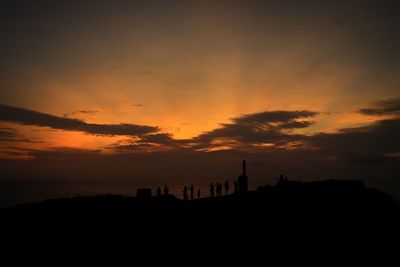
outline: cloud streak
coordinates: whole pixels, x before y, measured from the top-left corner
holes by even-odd
[[[10,128],[0,128],[0,142],[17,142],[36,143],[42,143],[42,141],[38,140],[30,139],[32,138],[27,138],[20,134],[16,129]]]
[[[13,140],[20,136],[19,135],[15,129],[9,128],[0,128],[0,139],[1,141],[6,140]]]
[[[394,99],[384,100],[374,103],[375,104],[371,107],[365,108],[359,110],[359,113],[366,115],[376,115],[380,116],[385,115],[394,115],[399,116],[400,114],[400,98],[396,98]]]
[[[5,121],[17,123],[25,125],[33,125],[43,127],[49,127],[55,129],[84,132],[89,134],[102,135],[127,135],[136,136],[159,131],[159,127],[131,124],[99,124],[87,123],[81,120],[70,118],[60,117],[31,110],[0,104],[0,121]]]
[[[256,113],[248,114],[232,119],[232,121],[238,124],[243,124],[254,123],[258,124],[260,123],[283,122],[289,122],[301,118],[308,118],[316,116],[318,113],[312,111],[303,110],[299,111],[268,111]]]
[[[319,113],[311,111],[302,110],[300,111],[269,111],[245,115],[231,119],[233,123],[227,124],[221,124],[221,127],[208,132],[206,132],[192,139],[201,146],[204,147],[217,143],[221,146],[231,146],[235,142],[240,146],[244,146],[261,144],[284,145],[287,143],[303,140],[304,136],[300,134],[293,134],[292,131],[296,129],[305,128],[310,126],[315,122],[306,120],[316,116]]]

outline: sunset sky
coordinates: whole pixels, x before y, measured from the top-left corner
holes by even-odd
[[[396,1],[183,1],[27,1],[9,0],[0,3],[0,132],[0,153],[1,183],[47,181],[82,181],[101,182],[122,181],[134,184],[190,181],[206,184],[212,179],[232,179],[240,173],[240,160],[247,157],[255,186],[272,181],[282,172],[299,179],[346,178],[363,179],[388,191],[400,192],[400,62],[399,6]]]

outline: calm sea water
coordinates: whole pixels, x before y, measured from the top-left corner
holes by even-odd
[[[150,187],[152,190],[154,196],[159,185],[163,191],[164,184],[160,185],[153,184],[147,185],[125,185],[81,184],[40,184],[30,183],[26,184],[22,183],[12,184],[0,184],[0,208],[13,206],[17,204],[41,201],[48,199],[53,199],[63,197],[88,196],[114,194],[128,196],[135,196],[137,188],[142,187]],[[170,193],[180,198],[182,197],[182,192],[184,184],[169,184]],[[208,196],[208,187],[207,183],[202,185],[195,185],[195,197],[197,193],[197,189],[201,189],[201,197]]]

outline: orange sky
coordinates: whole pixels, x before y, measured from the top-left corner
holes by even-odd
[[[123,194],[137,186],[158,186],[168,184],[173,192],[180,193],[183,185],[193,183],[204,190],[210,182],[233,181],[240,173],[241,160],[247,159],[250,188],[274,183],[281,173],[297,180],[339,179],[362,179],[367,185],[397,194],[400,190],[400,54],[400,22],[397,2],[389,0],[325,0],[167,0],[53,1],[1,0],[0,5],[0,103],[0,195],[0,208],[7,200],[15,204],[18,195],[30,202],[28,190],[42,198],[54,196],[54,189],[40,193],[46,184],[55,184],[65,192],[69,189],[62,184],[105,185],[105,192]],[[93,194],[99,186],[85,193]],[[111,188],[125,188],[117,192]]]
[[[319,112],[314,125],[297,131],[304,133],[333,132],[341,128],[356,127],[373,122],[376,118],[356,113],[359,109],[378,100],[398,97],[399,66],[390,61],[390,55],[378,52],[386,49],[384,42],[388,40],[393,22],[384,9],[377,11],[367,6],[349,5],[344,14],[336,4],[300,6],[290,2],[287,6],[274,3],[235,1],[228,5],[226,1],[190,1],[185,4],[172,1],[155,10],[150,4],[143,3],[137,6],[119,2],[111,7],[100,5],[93,10],[86,5],[72,6],[66,3],[58,10],[51,3],[43,7],[43,13],[38,13],[35,6],[20,7],[8,6],[10,14],[6,19],[8,36],[13,46],[2,49],[5,59],[1,68],[1,103],[63,117],[77,118],[89,123],[115,124],[130,123],[160,127],[162,132],[172,134],[175,139],[188,139],[219,127],[220,123],[229,123],[230,119],[246,114],[277,110],[307,110]],[[0,127],[11,127],[28,137],[46,140],[42,143],[13,145],[38,148],[67,147],[108,150],[104,148],[126,137],[107,137],[62,130],[47,131],[41,127],[29,126],[0,122]],[[13,16],[13,12],[28,14],[23,19]],[[373,17],[373,12],[381,12],[382,20]],[[382,26],[389,32],[381,37]]]

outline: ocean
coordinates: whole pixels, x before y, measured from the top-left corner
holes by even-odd
[[[42,201],[47,199],[66,198],[80,196],[90,196],[110,194],[128,196],[135,196],[137,189],[142,187],[151,188],[154,196],[159,185],[163,191],[164,184],[135,185],[92,184],[66,183],[25,183],[19,182],[17,183],[0,183],[0,208],[14,206],[18,204]],[[168,184],[169,192],[177,197],[182,198],[182,192],[185,184],[179,183],[177,184]],[[209,196],[208,188],[208,184],[199,185],[195,184],[195,196],[196,198],[198,188],[201,190],[201,197]],[[191,184],[186,184],[188,186]]]

